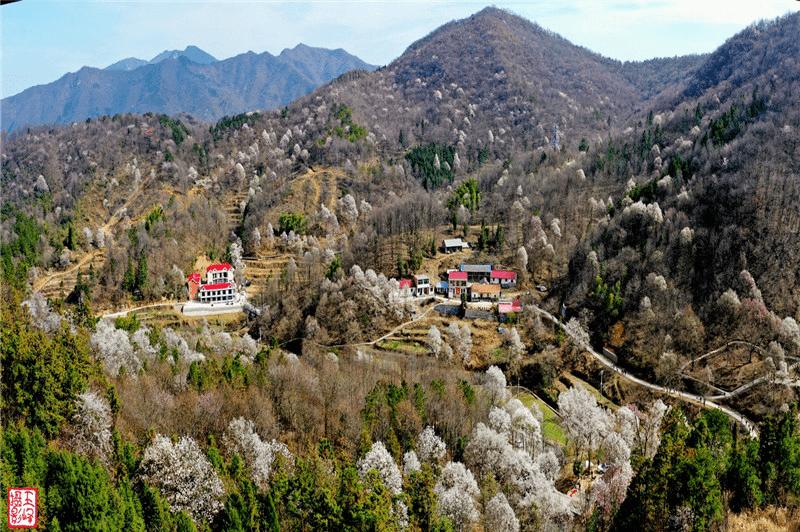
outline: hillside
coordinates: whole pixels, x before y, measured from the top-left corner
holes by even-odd
[[[214,122],[225,116],[256,109],[275,109],[345,72],[355,69],[373,69],[369,65],[342,50],[327,50],[299,45],[293,49],[284,50],[280,55],[246,53],[223,61],[217,61],[194,46],[182,51],[166,51],[144,65],[130,59],[103,70],[85,67],[50,84],[33,87],[2,101],[2,124],[5,131],[9,132],[26,125],[61,124],[107,115],[151,112],[172,114],[187,113],[209,122]]]
[[[3,133],[1,215],[4,322],[21,340],[3,346],[76,346],[75,379],[94,368],[93,385],[119,409],[110,422],[120,443],[87,451],[78,422],[68,423],[67,407],[54,399],[47,408],[64,408],[61,418],[25,409],[25,387],[8,388],[11,422],[39,428],[60,449],[104,458],[117,470],[118,489],[159,509],[158,492],[195,524],[216,514],[210,530],[234,529],[244,515],[277,521],[283,529],[365,528],[404,529],[498,530],[500,507],[511,530],[663,530],[719,530],[758,517],[758,528],[796,531],[800,485],[800,426],[797,415],[800,357],[800,98],[800,13],[756,25],[733,36],[714,54],[622,64],[599,56],[510,13],[490,8],[433,31],[384,68],[346,72],[276,110],[236,114],[209,125],[193,116],[130,113]],[[213,262],[230,262],[247,293],[248,314],[191,317],[168,307],[187,300],[186,277]],[[504,315],[496,302],[413,295],[398,282],[426,273],[434,285],[465,263],[516,273],[514,286],[500,291],[514,311]],[[220,481],[199,509],[175,500],[158,472],[175,445],[213,461],[204,477]],[[285,71],[333,74],[325,55],[303,46],[280,54]],[[237,63],[207,65],[221,77],[258,80],[260,55],[248,54]],[[180,58],[138,68],[129,73],[199,68]],[[92,313],[139,309],[124,318],[93,323]],[[470,249],[447,253],[443,240],[466,239]],[[24,361],[41,356],[32,348],[3,351]],[[156,528],[157,513],[143,516],[141,529]],[[235,435],[244,433],[251,451],[235,447]],[[151,479],[159,492],[142,489],[139,479]],[[380,479],[365,464],[381,459]],[[57,332],[58,312],[73,326]],[[241,98],[257,98],[254,81]],[[29,436],[16,424],[15,443]]]

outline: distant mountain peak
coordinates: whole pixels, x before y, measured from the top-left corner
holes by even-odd
[[[175,59],[179,57],[185,57],[193,62],[200,64],[209,64],[217,61],[217,59],[195,46],[187,46],[185,50],[182,51],[178,50],[165,51],[158,55],[149,62],[149,64],[154,64],[167,59]]]
[[[155,64],[168,59],[176,59],[180,57],[184,57],[193,62],[199,64],[208,64],[216,62],[217,59],[194,45],[190,45],[184,50],[166,50],[162,52],[149,61],[136,58],[127,58],[117,62],[105,68],[105,70],[122,70],[129,71],[146,65]]]

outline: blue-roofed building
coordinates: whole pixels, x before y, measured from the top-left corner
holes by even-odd
[[[449,283],[444,281],[440,281],[436,283],[435,288],[435,293],[444,295],[446,296],[448,292],[449,287]]]

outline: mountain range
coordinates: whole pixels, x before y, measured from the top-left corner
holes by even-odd
[[[67,74],[55,82],[30,88],[21,93],[2,100],[2,128],[9,132],[26,125],[74,122],[105,115],[152,112],[171,114],[186,113],[212,123],[225,116],[255,109],[275,109],[352,69],[375,70],[372,66],[341,49],[333,50],[309,47],[301,44],[292,49],[285,49],[276,57],[267,52],[259,54],[249,52],[220,62],[193,45],[182,51],[166,51],[149,61],[129,57],[104,69],[84,67],[77,72]]]

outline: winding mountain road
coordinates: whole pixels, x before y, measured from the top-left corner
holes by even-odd
[[[758,438],[759,432],[754,423],[741,414],[728,407],[716,403],[711,399],[721,399],[731,397],[734,392],[718,396],[706,397],[668,388],[648,382],[633,375],[618,367],[604,356],[598,353],[590,346],[575,338],[569,330],[563,328],[564,332],[568,335],[579,345],[593,356],[599,362],[608,369],[622,377],[643,387],[694,403],[705,408],[713,408],[723,412],[743,426],[747,431],[751,438]],[[558,319],[549,312],[534,305],[530,305],[533,309],[556,325],[561,325]],[[763,377],[742,386],[750,387],[764,379]]]

